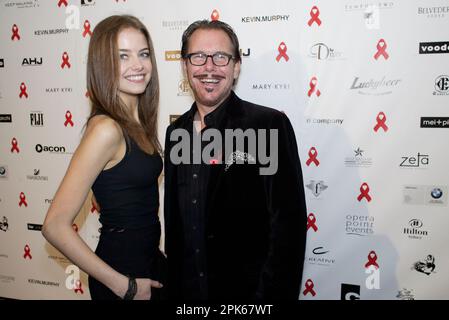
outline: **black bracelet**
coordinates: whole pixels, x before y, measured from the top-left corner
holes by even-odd
[[[133,299],[137,292],[137,284],[135,278],[129,276],[128,289],[123,298],[123,300],[133,300]]]

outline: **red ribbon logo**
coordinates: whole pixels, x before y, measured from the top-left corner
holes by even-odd
[[[377,124],[375,125],[374,130],[376,132],[381,128],[386,132],[388,131],[388,127],[386,124],[386,116],[384,112],[379,112],[379,113],[376,118]]]
[[[368,184],[364,182],[361,186],[360,188],[360,192],[361,192],[357,198],[357,200],[360,202],[364,197],[369,203],[372,199],[371,196],[368,194],[370,190],[369,186]]]
[[[386,61],[389,57],[388,53],[386,51],[387,45],[384,39],[380,39],[377,44],[376,46],[377,50],[378,50],[374,56],[374,57],[376,60],[382,55]]]
[[[317,295],[316,294],[316,293],[313,288],[314,288],[314,284],[312,280],[310,279],[308,279],[305,284],[305,290],[303,292],[304,297],[306,295],[309,293],[313,296]]]
[[[313,212],[308,215],[307,222],[307,231],[311,228],[316,232],[318,231],[318,227],[316,225],[316,218]]]
[[[18,147],[18,142],[16,138],[14,137],[13,137],[11,142],[12,146],[11,151],[12,154],[15,150],[18,153],[20,153],[20,151]]]
[[[58,4],[58,8],[59,6],[60,8],[63,3],[67,8],[68,2],[67,4],[67,0],[59,0]]]
[[[19,95],[19,98],[22,98],[22,96],[26,96],[24,97],[28,98],[28,95],[26,91],[27,88],[25,84],[22,82],[20,86],[20,91],[21,91]]]
[[[12,27],[12,34],[13,32],[11,39],[12,40],[14,41],[14,39],[20,40],[19,30],[16,24],[15,23]]]
[[[317,166],[319,166],[320,163],[318,159],[317,158],[317,151],[315,147],[311,147],[308,153],[309,157],[310,158],[306,161],[306,165],[309,166],[312,162]]]
[[[377,255],[375,251],[371,251],[368,256],[368,261],[365,265],[365,268],[367,268],[372,265],[377,269],[379,268],[379,265],[377,263]]]
[[[219,20],[219,12],[215,9],[214,9],[211,15],[211,19],[212,21],[216,21]]]
[[[74,288],[74,292],[77,293],[79,292],[80,294],[84,294],[84,292],[82,288],[82,284],[80,280],[78,279],[75,284]]]
[[[21,205],[23,204],[26,208],[27,206],[27,204],[25,194],[22,192],[21,191],[19,198],[20,198],[19,207],[23,206]]]
[[[66,111],[65,117],[66,119],[64,123],[64,126],[67,127],[69,125],[74,126],[74,124],[72,120],[72,115],[70,111]]]
[[[313,23],[314,21],[319,27],[321,24],[321,20],[319,18],[319,14],[320,12],[318,8],[319,7],[313,6],[310,12],[311,19],[308,21],[308,25],[311,26]]]
[[[92,35],[92,33],[90,29],[91,27],[90,22],[87,20],[85,20],[84,25],[84,30],[82,36],[85,37],[88,33],[91,37]]]
[[[99,210],[96,206],[93,200],[91,201],[92,205],[90,212],[92,213],[97,212],[99,212]]]
[[[24,254],[23,256],[25,260],[27,258],[32,259],[31,252],[30,248],[28,244],[26,244],[24,248]]]
[[[287,61],[289,60],[289,56],[287,54],[287,47],[285,43],[283,42],[282,41],[278,47],[278,51],[279,53],[277,57],[276,56],[276,61],[279,62],[281,58],[284,58],[286,62]]]
[[[322,94],[321,93],[319,89],[316,89],[317,82],[317,78],[315,77],[316,76],[312,77],[309,83],[309,87],[308,96],[311,97],[311,96],[315,91],[315,93],[318,97]]]
[[[62,56],[63,63],[62,61],[61,68],[63,69],[66,65],[69,68],[71,68],[71,65],[69,61],[69,57],[67,53],[68,52],[64,52]]]

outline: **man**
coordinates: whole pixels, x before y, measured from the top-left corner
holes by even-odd
[[[222,21],[196,21],[188,27],[182,38],[182,65],[196,101],[189,110],[169,126],[166,133],[165,156],[165,248],[168,259],[168,289],[172,298],[188,300],[202,300],[221,301],[232,299],[298,299],[301,281],[306,237],[306,212],[301,169],[294,132],[287,117],[282,112],[243,101],[231,90],[239,75],[241,62],[238,39],[231,27]],[[227,150],[229,141],[214,141],[216,148],[208,149],[208,141],[229,136],[229,130],[235,130],[235,140],[243,139],[244,143]],[[269,164],[265,156],[267,150],[274,151]]]

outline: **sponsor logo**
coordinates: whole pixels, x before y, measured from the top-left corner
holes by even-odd
[[[449,6],[439,6],[435,7],[419,7],[417,8],[417,12],[419,16],[425,16],[428,18],[445,18],[449,12]]]
[[[429,164],[429,155],[423,154],[418,153],[416,156],[406,156],[402,157],[402,162],[398,165],[402,168],[426,168]]]
[[[420,122],[420,127],[423,128],[449,128],[449,117],[421,117]]]
[[[5,275],[0,274],[0,283],[11,283],[15,282],[15,277],[11,276]],[[9,258],[7,257],[9,256],[5,255],[0,254],[0,257],[4,257]]]
[[[354,154],[354,156],[350,157],[345,157],[344,163],[346,167],[371,167],[372,165],[372,158],[370,157],[363,156],[364,150],[360,149],[360,147],[359,147],[355,150],[353,150]]]
[[[251,23],[270,22],[279,22],[288,21],[289,19],[289,15],[268,15],[266,16],[252,16],[242,17],[241,20],[242,23]]]
[[[324,190],[326,190],[328,187],[324,182],[323,180],[316,181],[314,180],[310,180],[309,184],[306,185],[307,189],[309,189],[316,198],[318,198]]]
[[[171,124],[177,120],[180,116],[181,115],[169,115],[169,123]]]
[[[342,283],[341,286],[341,300],[359,300],[360,298],[360,285],[348,284]]]
[[[47,146],[40,144],[36,144],[35,149],[36,152],[39,153],[47,152],[50,153],[54,153],[65,154],[69,152],[66,152],[66,148],[63,146]]]
[[[440,206],[447,206],[448,190],[447,186],[421,185],[405,185],[403,188],[403,203],[410,205],[417,205]]]
[[[31,231],[41,231],[42,229],[42,224],[37,224],[27,223],[27,229]]]
[[[42,57],[37,58],[35,57],[33,58],[23,58],[22,62],[22,66],[41,66],[43,62]]]
[[[439,75],[435,80],[435,84],[434,86],[435,90],[433,93],[433,95],[449,95],[449,76],[447,75]]]
[[[177,30],[182,31],[186,29],[189,25],[189,21],[187,20],[163,20],[162,23],[162,27],[171,30]]]
[[[58,29],[49,29],[35,30],[34,33],[35,36],[55,35],[66,34],[68,34],[69,30],[68,28],[62,28]]]
[[[180,50],[177,50],[173,51],[165,51],[165,60],[168,61],[177,61],[181,60],[181,52]]]
[[[81,0],[81,6],[91,6],[95,5],[95,0]]]
[[[0,114],[0,123],[11,123],[12,121],[12,115],[10,114]]]
[[[309,264],[324,266],[330,266],[334,264],[335,263],[335,259],[330,257],[328,257],[329,250],[323,249],[325,248],[321,246],[313,249],[312,252],[313,255],[307,257],[306,260]]]
[[[400,290],[396,296],[399,300],[415,300],[414,297],[413,290],[409,290],[409,289],[404,288]]]
[[[352,215],[348,214],[345,218],[345,230],[347,235],[367,236],[374,234],[374,224],[375,220],[373,216],[357,215]]]
[[[44,125],[44,115],[42,112],[38,111],[32,111],[30,114],[30,122],[31,126],[36,127],[43,127]]]
[[[372,7],[376,7],[381,10],[386,9],[392,9],[394,6],[394,1],[385,1],[381,2],[377,1],[360,1],[356,2],[352,2],[349,4],[345,4],[345,11],[347,12],[364,11],[367,9]]]
[[[306,118],[306,124],[311,124],[330,125],[342,125],[344,120],[345,119],[341,119],[323,118]]]
[[[24,8],[36,8],[40,6],[39,2],[41,1],[37,0],[34,0],[32,1],[5,1],[4,6],[7,8],[26,9]]]
[[[435,272],[436,265],[435,264],[435,258],[432,254],[428,254],[426,258],[422,260],[415,262],[412,267],[415,271],[428,275],[428,276]]]
[[[319,60],[326,60],[330,61],[337,60],[342,60],[344,59],[343,54],[342,52],[330,47],[324,43],[316,43],[310,47],[309,53],[309,57]]]
[[[4,165],[0,165],[0,179],[4,179],[7,180],[8,178],[8,167]]]
[[[421,229],[423,227],[423,223],[421,220],[417,219],[412,219],[408,222],[408,226],[403,228],[403,234],[407,235],[410,239],[421,239],[428,236],[428,231]]]
[[[264,90],[290,90],[290,84],[288,83],[262,83],[258,84],[253,84],[252,87],[253,90],[259,90],[257,91]]]
[[[6,232],[9,228],[8,220],[7,217],[3,216],[1,220],[0,221],[0,230]]]
[[[70,87],[63,87],[59,88],[46,88],[45,91],[47,93],[70,93],[72,92],[72,88]]]
[[[0,68],[4,68],[4,58],[0,58]]]
[[[419,54],[434,54],[449,53],[449,41],[445,41],[443,42],[423,42],[419,43]]]
[[[46,286],[50,286],[59,287],[60,284],[57,282],[48,281],[44,280],[36,279],[28,279],[28,283],[33,284]]]
[[[40,169],[34,169],[33,175],[29,174],[25,177],[29,180],[36,181],[48,181],[48,176],[41,176],[40,173]]]
[[[178,91],[177,96],[188,96],[192,93],[191,92],[190,86],[188,80],[184,79],[181,79],[178,84]]]
[[[392,89],[399,85],[402,80],[400,79],[396,79],[388,80],[385,76],[378,80],[372,79],[368,80],[364,80],[356,76],[354,79],[352,84],[350,88],[352,90],[357,90],[358,93],[362,95],[384,95],[392,93]]]

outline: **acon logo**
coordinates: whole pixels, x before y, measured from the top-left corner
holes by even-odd
[[[57,153],[66,153],[66,151],[65,147],[61,146],[47,146],[39,144],[37,144],[35,148],[36,152],[40,153],[44,152]]]

